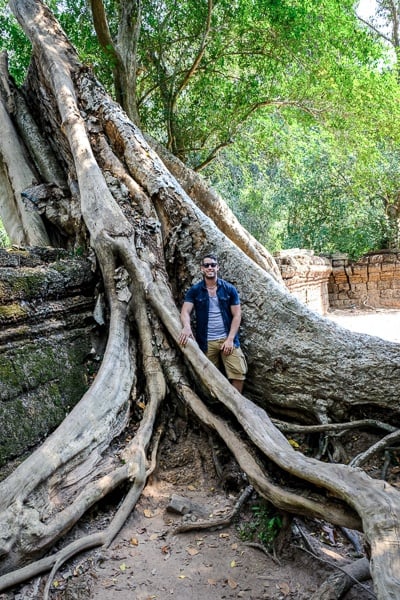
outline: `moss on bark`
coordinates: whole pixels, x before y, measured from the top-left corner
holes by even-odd
[[[0,321],[1,327],[0,342],[0,467],[4,467],[8,461],[19,458],[55,429],[87,389],[86,362],[92,348],[91,335],[94,325],[91,315],[93,304],[93,283],[87,261],[71,257],[52,255],[44,260],[37,252],[32,255],[25,251],[22,255],[2,250],[0,264]]]

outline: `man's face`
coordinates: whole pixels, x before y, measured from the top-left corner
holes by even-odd
[[[208,257],[203,260],[201,267],[201,270],[204,276],[208,279],[212,279],[216,278],[219,267],[217,261],[211,258]]]

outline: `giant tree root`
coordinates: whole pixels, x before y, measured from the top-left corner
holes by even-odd
[[[370,478],[359,469],[342,464],[326,464],[295,451],[261,406],[285,410],[292,414],[302,414],[308,424],[349,413],[355,405],[389,410],[394,417],[400,409],[396,392],[400,379],[397,345],[355,336],[352,344],[338,334],[337,326],[323,324],[292,299],[224,235],[192,202],[147,144],[139,131],[108,98],[88,71],[80,65],[71,46],[45,6],[38,0],[9,0],[11,8],[33,44],[32,70],[37,73],[36,87],[46,90],[46,123],[52,124],[64,162],[71,168],[67,176],[78,183],[81,213],[103,274],[111,312],[111,322],[107,355],[90,391],[53,436],[0,486],[0,547],[4,572],[49,549],[95,501],[111,490],[106,478],[143,482],[146,444],[131,445],[119,456],[103,456],[127,422],[134,372],[135,347],[143,359],[146,399],[165,393],[164,375],[168,378],[172,393],[193,408],[194,415],[219,433],[256,490],[277,507],[292,513],[318,517],[353,529],[362,529],[371,547],[371,571],[379,600],[397,600],[400,583],[399,534],[400,494],[393,486]],[[222,404],[232,417],[235,430],[206,410],[190,385],[165,357],[178,343],[181,326],[165,263],[185,274],[185,285],[198,274],[197,260],[206,246],[216,248],[230,260],[231,269],[243,282],[243,292],[247,294],[249,347],[254,358],[253,398],[258,404],[239,394],[191,341],[179,354],[179,366],[183,361],[204,396]],[[136,211],[108,185],[90,141],[101,130],[148,202],[146,209]],[[140,331],[134,345],[128,317],[134,315],[136,330],[142,320],[156,319],[160,326]],[[150,439],[153,427],[143,415],[143,438]],[[334,379],[331,375],[331,364],[340,359],[341,371]],[[118,271],[127,284],[114,280]],[[356,371],[358,385],[349,385]],[[329,355],[329,369],[323,357]]]

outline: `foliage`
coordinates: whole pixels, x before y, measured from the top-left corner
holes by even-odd
[[[51,0],[48,4],[78,52],[80,60],[91,67],[96,73],[106,87],[112,92],[112,79],[110,71],[112,67],[107,56],[102,50],[97,39],[93,26],[91,14],[86,0],[64,0],[61,2],[57,0]]]
[[[288,0],[284,2],[256,0],[221,1],[212,6],[211,27],[207,30],[207,3],[191,0],[183,5],[175,2],[144,2],[144,21],[141,36],[141,62],[146,75],[138,80],[142,121],[146,130],[159,137],[178,156],[195,168],[207,163],[222,148],[240,139],[242,125],[255,113],[268,117],[278,111],[301,117],[329,111],[351,92],[352,83],[363,64],[373,67],[382,56],[382,50],[373,44],[367,32],[358,27],[351,2]],[[206,42],[199,64],[193,69],[205,38]]]
[[[77,50],[81,61],[91,66],[105,85],[112,91],[112,78],[110,72],[111,66],[100,46],[93,28],[90,11],[89,12],[86,0],[50,0],[47,3]],[[17,83],[22,84],[29,65],[31,53],[31,46],[9,9],[7,0],[0,0],[0,30],[2,34],[0,44],[0,49],[7,51],[9,57],[10,71]]]
[[[226,199],[245,227],[273,252],[292,247],[310,248],[319,253],[347,252],[353,259],[370,250],[397,246],[400,209],[398,160],[399,130],[392,127],[399,117],[399,87],[394,73],[390,71],[371,73],[356,80],[340,120],[339,108],[321,121],[301,119],[277,111],[268,119],[256,117],[242,131],[242,138],[233,149],[226,149],[206,171],[212,183]]]
[[[7,0],[0,0],[0,29],[1,35],[0,50],[7,51],[10,64],[10,70],[16,81],[22,85],[30,59],[31,51],[31,46],[9,9]]]
[[[241,523],[238,528],[239,537],[244,541],[250,541],[260,543],[272,552],[274,542],[282,527],[282,517],[271,504],[265,501],[260,501],[260,503],[252,506],[252,516],[249,521]]]
[[[360,79],[362,67],[373,69],[384,60],[382,46],[374,43],[368,31],[358,26],[353,9],[353,0],[332,1],[288,0],[283,1],[269,0],[220,0],[216,3],[194,0],[180,3],[175,0],[142,0],[142,23],[137,64],[137,100],[143,129],[154,135],[178,156],[195,168],[208,163],[219,150],[240,138],[242,125],[255,113],[267,118],[277,111],[289,114],[291,118],[337,111],[339,119],[343,102],[352,92],[354,81]],[[85,0],[50,0],[50,5],[84,61],[92,66],[104,84],[112,91],[113,65],[98,44]],[[106,0],[105,5],[109,28],[115,44],[127,43],[118,38],[118,16],[129,0]],[[21,47],[21,38],[17,37],[15,26],[7,25],[2,21],[0,29],[11,30],[2,47]]]
[[[355,256],[385,244],[393,246],[398,242],[398,162],[399,132],[392,125],[400,120],[399,88],[393,66],[393,58],[376,32],[360,24],[356,19],[353,0],[243,0],[211,2],[195,0],[180,3],[175,0],[141,0],[141,29],[137,54],[136,94],[142,129],[153,135],[190,166],[203,171],[229,203],[243,225],[272,251],[293,246],[311,247],[317,252],[343,251]],[[47,0],[78,52],[81,60],[91,65],[109,91],[113,93],[115,67],[108,52],[97,41],[87,0]],[[9,51],[12,74],[21,83],[29,61],[30,46],[9,14],[5,0],[0,0],[1,47]],[[103,0],[109,29],[117,51],[129,52],[131,42],[119,38],[119,17],[131,0]],[[380,0],[381,17],[388,21],[387,2]]]

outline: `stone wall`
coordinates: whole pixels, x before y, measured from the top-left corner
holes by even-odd
[[[373,253],[368,253],[356,262],[350,261],[346,255],[340,254],[331,255],[332,265],[332,272],[330,276],[328,286],[330,308],[343,309],[352,307],[363,308],[385,308],[400,309],[400,251],[382,251]]]
[[[312,310],[324,315],[331,309],[364,308],[377,308],[400,309],[400,251],[384,251],[368,253],[357,261],[351,261],[346,254],[337,253],[324,257],[314,255],[312,251],[295,249],[278,252],[275,256],[284,282],[289,291]]]
[[[68,255],[64,250],[43,249],[10,251],[0,250],[0,468],[13,459],[18,460],[52,431],[64,418],[66,414],[80,398],[87,388],[85,365],[91,352],[91,333],[94,328],[93,307],[94,278],[88,261]],[[6,469],[2,469],[1,476],[6,474]]]
[[[297,249],[292,249],[276,253],[275,258],[280,269],[283,280],[289,291],[312,310],[323,315],[326,314],[329,308],[328,281],[332,270],[331,261],[326,258],[314,255],[313,251]]]

